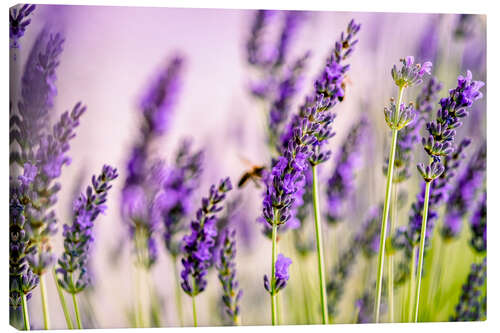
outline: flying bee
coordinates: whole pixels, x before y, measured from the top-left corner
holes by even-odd
[[[341,87],[344,92],[344,96],[339,97],[339,102],[341,102],[345,99],[346,91],[346,87],[352,85],[352,82],[348,76],[346,75],[344,78],[344,79],[341,84]]]
[[[242,188],[249,181],[253,181],[257,188],[260,188],[260,180],[262,179],[263,173],[266,168],[267,167],[263,166],[254,165],[247,160],[243,158],[242,159],[246,164],[250,164],[251,166],[241,177],[238,183],[238,188]]]

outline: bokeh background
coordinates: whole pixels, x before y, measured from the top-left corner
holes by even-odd
[[[44,27],[64,34],[66,41],[57,74],[57,94],[54,118],[80,100],[88,107],[71,145],[72,164],[63,170],[57,213],[61,224],[70,221],[75,190],[105,163],[117,166],[119,174],[124,175],[129,149],[139,133],[139,99],[152,77],[176,53],[186,58],[179,101],[175,108],[169,133],[156,145],[156,153],[170,161],[180,139],[187,136],[193,138],[195,146],[206,149],[204,173],[196,201],[206,193],[210,184],[227,175],[235,182],[248,167],[245,159],[255,164],[268,164],[263,107],[249,94],[249,84],[255,74],[246,62],[246,43],[255,11],[242,10],[38,5],[15,60],[11,60],[11,95],[14,100],[19,93],[19,74],[36,35]],[[454,35],[459,15],[386,13],[308,12],[292,44],[291,60],[309,49],[312,53],[303,87],[291,110],[297,110],[324,64],[334,43],[351,18],[362,24],[355,53],[350,59],[351,67],[345,100],[334,108],[338,116],[333,126],[338,135],[330,142],[334,155],[350,127],[364,113],[370,121],[370,138],[363,148],[363,166],[356,179],[357,189],[348,220],[333,233],[327,234],[326,251],[327,271],[337,260],[334,249],[341,248],[360,225],[369,208],[383,200],[385,179],[382,173],[383,160],[388,156],[389,132],[384,122],[383,108],[397,92],[390,75],[390,69],[401,57],[418,54],[426,33],[434,22],[440,21],[437,37],[438,51],[435,73],[444,84],[443,95],[456,84],[456,77],[470,67],[476,79],[486,81],[486,16],[473,16],[470,25],[470,34],[464,39]],[[93,312],[93,325],[104,328],[130,327],[127,314],[133,303],[133,269],[130,242],[120,215],[120,192],[125,177],[119,177],[110,194],[107,214],[96,223],[97,237],[92,263],[96,276],[94,289],[85,292],[84,308]],[[261,226],[255,222],[261,211],[261,190],[250,185],[240,190],[245,214],[235,225],[239,237],[237,260],[238,277],[244,293],[241,303],[242,324],[269,324],[269,296],[263,288],[262,276],[269,271],[270,242],[261,232]],[[171,260],[160,250],[160,257],[151,274],[163,300],[163,326],[177,326]],[[207,290],[197,298],[199,325],[221,325],[218,307],[221,290],[216,275],[212,270]],[[290,324],[303,323],[303,316],[297,306],[301,301],[300,290],[294,292],[294,286],[300,287],[299,267],[292,264],[290,286],[280,294],[283,309],[282,322]],[[474,106],[470,119],[461,134],[474,137],[474,146],[486,137],[486,97]],[[336,322],[351,322],[354,309],[353,299],[363,286],[356,282],[359,271],[355,270]],[[47,276],[52,328],[66,328],[52,277]],[[409,205],[418,191],[419,178],[415,171],[405,188],[409,199],[402,209],[400,224],[407,223]],[[34,328],[43,326],[38,287],[29,304]],[[473,255],[465,250],[457,271],[457,285],[464,283]],[[313,257],[309,266],[300,268],[306,271],[312,286],[317,276]],[[284,253],[292,253],[291,239],[284,237],[280,246]],[[190,299],[184,294],[185,322],[190,323]],[[334,165],[332,160],[321,167],[321,176],[327,178]],[[59,234],[54,241],[55,253],[61,253],[62,240]],[[458,291],[449,298],[451,307],[458,301]],[[414,100],[418,89],[413,89],[405,100]],[[415,160],[423,160],[423,150],[418,146],[419,153]],[[447,320],[443,314],[434,320]]]

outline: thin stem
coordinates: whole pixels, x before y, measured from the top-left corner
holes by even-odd
[[[430,191],[431,182],[426,182],[425,192],[424,207],[421,230],[419,250],[417,285],[416,295],[416,299],[414,315],[414,321],[417,322],[418,320],[418,311],[420,294],[422,273],[424,256],[425,248],[425,242],[426,228],[428,215],[428,211]]]
[[[279,218],[277,209],[273,207],[274,213],[274,219],[272,227],[272,255],[271,278],[271,307],[272,321],[272,325],[277,325],[277,310],[276,303],[275,280],[275,266],[277,255],[277,230]]]
[[[82,327],[79,310],[77,301],[75,293],[72,293],[72,297],[74,308],[77,325],[78,329],[82,329]]]
[[[183,312],[182,297],[178,271],[176,258],[178,258],[174,255],[171,255],[175,279],[175,295],[177,311],[180,326],[184,326],[183,317]]]
[[[193,294],[192,299],[192,305],[193,319],[193,323],[194,327],[197,327],[197,315],[196,308],[195,297]]]
[[[61,306],[62,307],[67,326],[68,329],[73,329],[73,325],[72,321],[63,292],[61,286],[59,285],[56,273],[55,266],[52,271],[52,274],[56,285],[59,298]]]
[[[414,321],[413,320],[414,297],[415,295],[415,277],[416,263],[417,249],[418,249],[415,245],[412,250],[410,274],[410,288],[409,297],[408,318],[408,322]]]
[[[392,137],[390,154],[388,166],[386,188],[384,204],[380,237],[380,242],[378,258],[378,265],[376,287],[375,316],[376,323],[380,323],[380,310],[382,287],[383,272],[385,251],[385,245],[387,233],[387,224],[390,205],[391,193],[395,156],[397,144],[397,137],[398,131],[395,127],[392,131]],[[400,109],[404,88],[399,87],[396,118],[398,118],[398,113]],[[398,119],[394,119],[395,123],[397,123]]]
[[[318,175],[317,177],[317,166],[312,166],[313,184],[313,200],[315,223],[316,244],[317,250],[318,265],[318,269],[320,288],[321,299],[322,317],[322,324],[328,324],[328,315],[327,300],[326,283],[325,279],[323,249],[322,241],[321,218],[319,204]]]
[[[43,315],[44,329],[46,330],[50,329],[50,323],[48,305],[46,289],[45,282],[45,274],[43,274],[39,276],[40,286],[42,305]]]
[[[29,316],[27,304],[26,294],[23,293],[22,296],[22,308],[23,312],[24,328],[27,331],[31,330],[30,329]]]
[[[391,250],[388,254],[388,296],[389,318],[389,322],[394,322],[394,254]],[[392,184],[392,185],[392,191],[394,192],[392,196],[392,202],[390,211],[391,213],[391,219],[389,235],[389,240],[394,233],[396,227],[397,217],[397,183]]]

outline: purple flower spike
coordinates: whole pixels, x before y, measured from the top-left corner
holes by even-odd
[[[107,200],[107,195],[111,187],[110,182],[118,177],[117,170],[107,165],[103,165],[101,173],[97,176],[92,176],[91,185],[73,202],[73,222],[71,225],[67,224],[63,225],[64,247],[65,250],[58,262],[58,266],[57,272],[59,275],[58,282],[61,287],[69,293],[76,294],[84,290],[90,283],[90,276],[88,273],[88,264],[91,247],[94,240],[93,230],[95,221],[99,215],[104,214],[107,208],[105,204]]]
[[[316,165],[324,162],[330,158],[331,152],[323,150],[329,138],[333,137],[331,126],[335,116],[329,109],[343,99],[344,93],[342,86],[344,75],[350,66],[341,64],[351,52],[358,40],[353,40],[360,27],[352,21],[348,25],[346,34],[342,33],[320,77],[315,84],[315,97],[308,97],[305,104],[290,122],[282,138],[281,156],[277,159],[272,168],[271,174],[266,181],[266,192],[263,202],[263,217],[271,226],[275,223],[279,225],[284,224],[292,218],[295,213],[292,209],[295,201],[302,200],[302,189],[304,185],[304,173],[311,165]]]
[[[165,179],[159,192],[154,199],[153,208],[153,219],[159,221],[163,226],[163,237],[166,249],[175,257],[179,254],[180,248],[175,236],[186,226],[182,223],[192,211],[192,199],[194,192],[198,187],[202,169],[203,151],[192,152],[191,141],[183,140],[177,152],[174,166],[168,169]]]
[[[27,17],[36,9],[36,5],[25,4],[20,8],[13,8],[10,10],[9,21],[10,28],[9,31],[9,36],[12,41],[10,45],[11,48],[20,48],[19,40],[24,34],[28,25],[29,25],[32,20]]]
[[[359,122],[352,126],[347,137],[344,142],[336,159],[336,165],[333,173],[328,182],[328,186],[326,191],[327,195],[327,221],[334,224],[343,220],[345,215],[346,205],[354,191],[355,187],[354,181],[355,179],[355,174],[359,169],[361,162],[360,150],[363,142],[366,138],[366,131],[368,123],[364,117]]]
[[[243,292],[239,287],[238,281],[236,279],[236,244],[235,237],[236,233],[235,230],[224,229],[221,242],[222,242],[222,246],[218,253],[218,256],[216,265],[219,280],[223,288],[223,293],[222,300],[226,314],[231,318],[232,324],[237,325],[239,320],[239,302],[242,296]]]
[[[275,285],[271,286],[268,276],[264,274],[264,286],[267,291],[272,294],[276,294],[281,290],[285,288],[289,279],[289,267],[292,263],[291,259],[286,257],[280,253],[277,258],[275,265],[275,271],[274,284]]]
[[[470,241],[471,246],[479,253],[485,253],[487,246],[487,229],[486,220],[487,216],[486,209],[486,204],[487,198],[486,191],[484,191],[479,202],[479,204],[472,216],[470,225],[472,232],[472,237]]]
[[[212,253],[217,233],[216,223],[217,221],[217,213],[223,209],[220,205],[226,197],[226,193],[232,189],[232,185],[229,178],[221,180],[218,186],[212,185],[210,189],[209,196],[202,199],[202,207],[197,211],[195,220],[191,222],[191,233],[183,237],[183,252],[184,256],[182,260],[183,269],[181,273],[181,287],[189,296],[195,296],[204,291],[207,284],[206,274],[212,265]]]
[[[471,265],[471,269],[466,281],[462,287],[462,292],[460,296],[459,301],[455,308],[455,313],[450,317],[450,321],[478,321],[486,319],[486,295],[483,295],[483,287],[486,281],[486,257],[479,263],[474,263]]]
[[[443,238],[448,239],[457,237],[461,230],[462,221],[471,209],[477,192],[483,184],[486,168],[486,143],[483,143],[474,156],[472,156],[462,175],[458,179],[455,187],[449,196],[446,205],[446,213],[443,225],[440,231]]]

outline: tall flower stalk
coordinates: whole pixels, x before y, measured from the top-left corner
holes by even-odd
[[[226,193],[232,189],[232,185],[229,177],[221,180],[217,186],[213,185],[211,186],[208,197],[203,198],[201,207],[197,211],[195,220],[190,223],[191,232],[183,237],[182,244],[183,256],[182,261],[183,269],[181,273],[181,286],[185,293],[192,297],[193,321],[193,325],[197,327],[197,318],[195,298],[199,294],[204,291],[207,285],[207,276],[208,270],[213,264],[213,257],[212,253],[215,243],[215,238],[217,235],[217,230],[216,226],[217,220],[217,214],[224,208],[220,205],[226,197]]]
[[[223,289],[222,301],[224,305],[225,312],[230,319],[233,325],[241,325],[239,302],[243,293],[236,278],[236,265],[235,261],[236,257],[236,242],[235,237],[236,233],[234,229],[229,229],[225,228],[223,232],[221,241],[222,245],[218,253],[216,265],[218,273],[218,277]]]
[[[428,122],[426,126],[429,135],[427,139],[423,138],[422,142],[424,149],[430,158],[430,163],[426,166],[422,163],[418,164],[417,167],[425,182],[425,195],[420,236],[420,242],[418,256],[417,281],[414,314],[414,321],[418,322],[418,313],[422,275],[425,247],[426,232],[429,204],[430,191],[432,182],[444,172],[445,168],[441,160],[451,154],[455,148],[456,129],[462,126],[462,119],[468,115],[467,109],[477,100],[483,97],[480,90],[485,84],[480,81],[472,81],[472,74],[469,70],[464,78],[461,74],[457,80],[457,88],[449,90],[449,96],[441,100],[436,120]]]
[[[432,66],[431,62],[426,62],[422,65],[415,63],[413,56],[409,56],[401,60],[403,66],[398,70],[395,64],[391,72],[394,81],[398,89],[398,95],[396,103],[392,98],[389,107],[384,109],[385,119],[387,124],[392,132],[391,146],[387,170],[386,190],[385,193],[384,206],[382,215],[380,245],[378,258],[375,303],[375,320],[378,324],[380,320],[380,308],[382,292],[382,286],[383,272],[388,221],[391,199],[391,190],[393,181],[394,165],[396,154],[398,131],[405,127],[414,120],[415,116],[414,106],[410,103],[407,107],[403,102],[403,94],[405,89],[412,86],[420,84],[424,75],[429,74]]]
[[[142,301],[143,287],[148,285],[145,281],[149,281],[149,270],[155,264],[158,253],[157,244],[154,235],[160,227],[160,220],[159,215],[155,213],[154,201],[161,188],[162,181],[166,175],[166,171],[162,161],[154,158],[152,152],[155,142],[167,132],[171,124],[172,114],[179,94],[181,73],[183,65],[183,59],[175,55],[156,75],[148,86],[140,102],[141,115],[140,126],[140,136],[133,146],[127,164],[127,172],[124,186],[122,190],[121,209],[123,220],[128,229],[130,238],[133,242],[133,246],[136,262],[137,303],[136,320],[138,326],[145,326],[145,316]]]
[[[88,186],[85,192],[80,194],[73,204],[73,221],[71,225],[67,224],[63,225],[64,247],[65,251],[58,261],[58,266],[57,270],[58,278],[58,283],[62,289],[71,294],[73,303],[77,327],[83,329],[76,295],[84,290],[90,283],[90,278],[88,265],[90,250],[92,244],[94,240],[93,230],[95,221],[99,215],[103,214],[106,210],[106,204],[108,191],[111,187],[110,182],[118,177],[116,169],[106,165],[104,165],[100,174],[92,177],[91,186]]]

